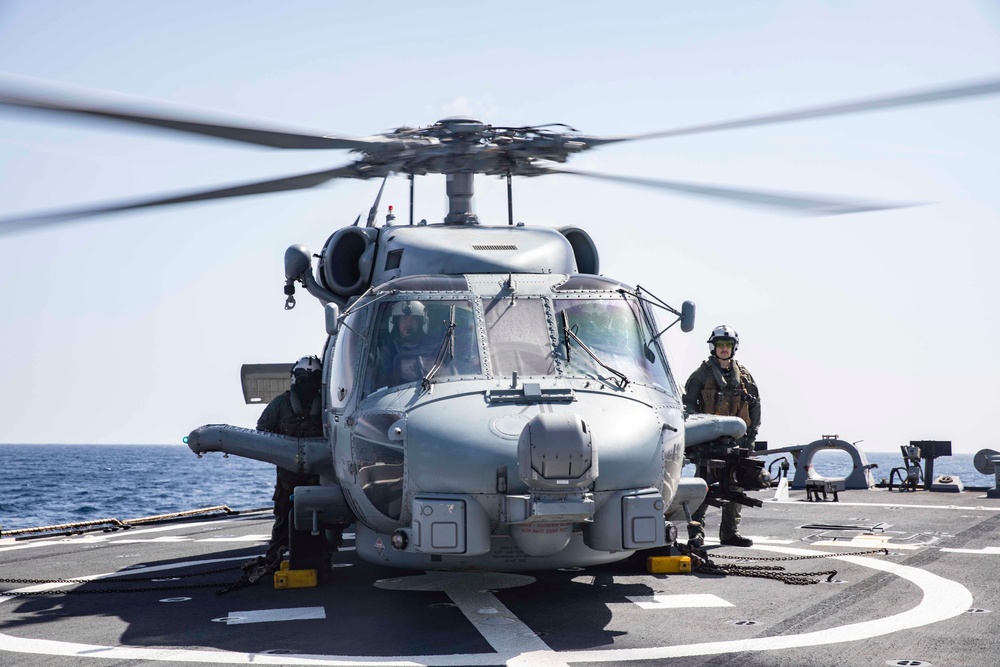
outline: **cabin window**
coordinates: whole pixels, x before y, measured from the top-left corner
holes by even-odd
[[[352,435],[353,450],[358,482],[366,496],[375,508],[390,519],[399,520],[402,508],[405,452],[401,441],[390,439],[389,432],[394,424],[404,418],[403,413],[378,412],[358,414]]]
[[[351,395],[356,376],[361,339],[356,332],[363,330],[364,311],[357,311],[348,317],[344,325],[340,327],[337,337],[334,341],[332,371],[329,379],[330,407],[335,411],[343,409]]]
[[[617,296],[611,298],[569,299],[555,300],[554,304],[558,337],[556,353],[562,364],[563,374],[581,376],[617,383],[619,378],[597,361],[624,374],[629,381],[657,385],[669,390],[672,386],[668,378],[665,365],[659,357],[659,349],[649,341],[651,336],[644,326],[638,302]],[[568,328],[580,341],[569,339],[567,359],[567,338],[563,328]],[[593,357],[580,347],[579,343],[584,343],[593,353]]]
[[[499,295],[484,305],[486,331],[493,376],[501,377],[510,376],[514,371],[523,376],[555,375],[555,363],[552,352],[553,343],[546,317],[544,302],[539,298],[512,298],[508,296]]]
[[[453,300],[407,299],[380,302],[376,319],[375,341],[370,349],[366,383],[370,390],[421,382],[426,378],[436,381],[452,377],[483,375],[472,302],[468,300]]]
[[[396,249],[388,252],[386,257],[385,268],[386,271],[397,269],[400,267],[403,249]]]

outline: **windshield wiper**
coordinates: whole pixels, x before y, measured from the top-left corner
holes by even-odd
[[[565,336],[564,338],[566,354],[566,360],[568,364],[570,361],[570,340],[569,336]],[[562,315],[564,331],[569,331],[568,319],[565,310],[560,314]]]
[[[422,380],[421,386],[424,391],[429,390],[434,377],[443,365],[446,354],[450,359],[454,359],[454,338],[456,325],[455,318],[455,305],[450,306],[450,320],[433,365]]]
[[[566,341],[567,357],[567,363],[569,360],[569,342],[571,338],[574,341],[600,366],[614,375],[619,379],[618,386],[623,389],[631,382],[624,373],[608,365],[569,328],[565,312],[562,313],[563,319],[563,330]]]

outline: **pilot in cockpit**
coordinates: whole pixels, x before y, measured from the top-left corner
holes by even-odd
[[[374,387],[393,386],[422,379],[433,363],[437,351],[428,335],[428,327],[429,321],[425,306],[419,301],[399,301],[392,305],[387,330],[381,338],[376,366]]]

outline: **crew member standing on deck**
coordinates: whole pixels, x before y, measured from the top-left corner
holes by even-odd
[[[315,356],[307,356],[299,359],[292,367],[290,389],[275,397],[267,406],[257,422],[257,430],[276,433],[297,438],[323,437],[321,383],[322,362]],[[292,494],[296,486],[319,485],[319,476],[290,471],[278,466],[273,498],[275,519],[267,552],[265,558],[268,562],[279,563],[283,552],[289,546],[290,513],[293,507]]]
[[[710,357],[687,379],[683,401],[686,412],[740,417],[747,425],[746,435],[737,442],[738,446],[752,450],[761,421],[761,412],[758,388],[753,378],[744,366],[735,361],[734,356],[739,344],[738,333],[729,326],[721,325],[714,328],[708,342],[710,346]],[[738,529],[741,518],[741,504],[733,501],[722,501],[722,518],[719,535],[721,544],[742,547],[751,547],[753,541],[740,535]],[[689,545],[697,547],[703,546],[705,533],[705,516],[708,506],[707,501],[696,510],[688,527]],[[696,474],[711,484],[715,481],[708,467],[699,466]]]

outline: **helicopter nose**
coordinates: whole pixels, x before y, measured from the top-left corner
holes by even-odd
[[[574,524],[593,520],[594,502],[585,495],[585,490],[596,479],[598,472],[597,455],[587,423],[576,413],[541,413],[532,418],[522,431],[518,442],[518,462],[519,478],[530,488],[530,517],[512,527],[511,536],[520,549],[531,556],[548,556],[562,551],[570,541]]]
[[[541,413],[532,418],[522,431],[518,442],[518,467],[520,479],[531,489],[541,491],[565,491],[569,489],[585,488],[597,478],[598,472],[597,450],[594,446],[590,430],[586,422],[577,413]]]

